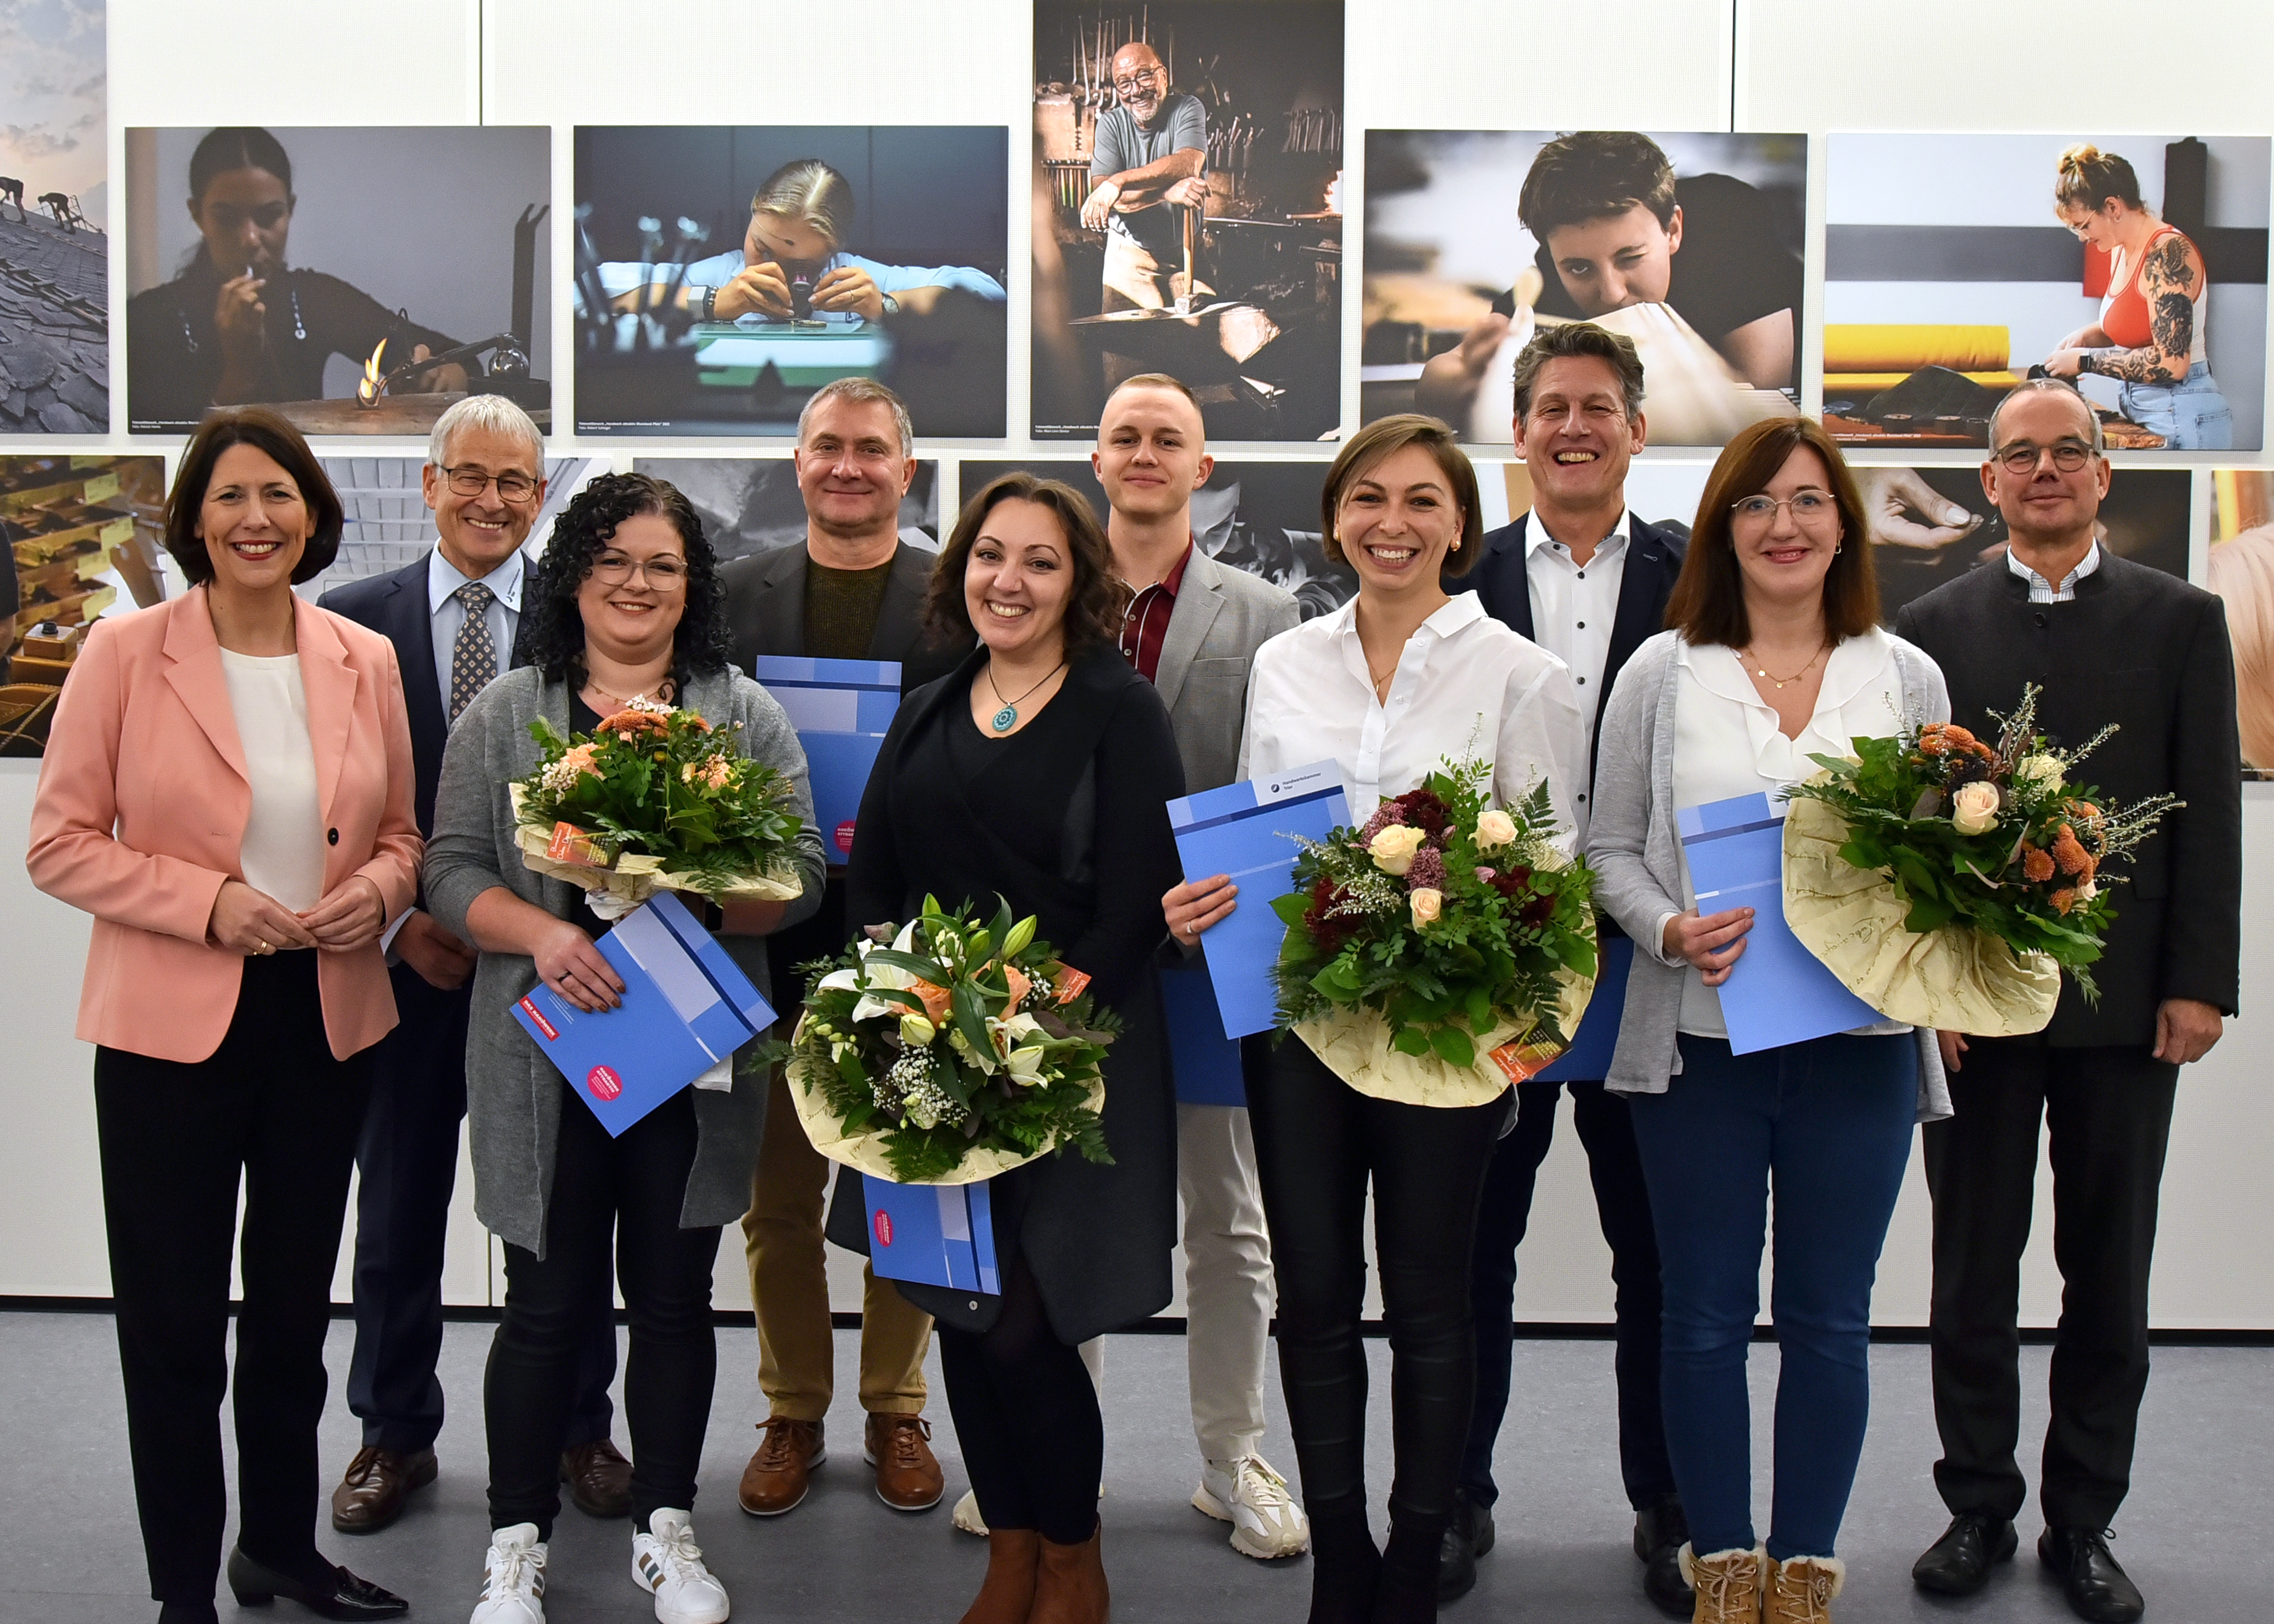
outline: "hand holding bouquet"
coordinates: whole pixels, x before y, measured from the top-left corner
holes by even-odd
[[[2052,1015],[2063,968],[2090,1002],[2097,996],[2088,966],[2099,958],[2112,912],[2107,864],[2130,855],[2179,801],[2163,794],[2122,808],[2069,778],[2113,726],[2073,751],[2055,748],[2034,726],[2039,688],[2029,686],[2011,717],[1992,713],[2002,729],[1994,746],[1951,724],[1917,724],[1890,738],[1856,738],[1854,757],[1811,756],[1824,771],[1791,791],[1786,832],[1787,915],[1796,935],[1864,1000],[1894,1019],[1990,1036],[2040,1031]]]
[[[591,735],[563,739],[542,717],[530,726],[544,756],[537,771],[510,786],[518,845],[530,868],[612,897],[619,914],[662,889],[694,891],[728,900],[785,900],[802,894],[794,859],[801,823],[792,806],[792,782],[778,771],[742,756],[734,747],[740,725],[721,733],[695,711],[636,700],[600,722]]]
[[[1280,1026],[1295,1031],[1336,1073],[1366,1094],[1441,1107],[1483,1103],[1567,1048],[1592,991],[1596,966],[1592,872],[1555,846],[1555,822],[1546,783],[1536,784],[1517,808],[1489,806],[1490,768],[1474,759],[1446,763],[1417,790],[1382,804],[1365,825],[1306,842],[1295,867],[1296,890],[1272,905],[1288,927],[1277,967]]]
[[[832,1160],[900,1183],[966,1184],[991,1177],[1066,1145],[1091,1162],[1111,1162],[1102,1132],[1102,1063],[1119,1023],[1083,993],[1088,977],[1058,962],[1030,917],[1014,922],[1006,906],[983,928],[965,909],[948,913],[927,897],[922,914],[895,933],[884,927],[836,959],[816,966],[797,1030],[783,1051],[799,1116],[816,1148]]]

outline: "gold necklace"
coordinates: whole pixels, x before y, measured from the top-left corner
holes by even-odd
[[[627,707],[636,702],[645,702],[648,697],[645,690],[627,698],[603,688],[588,675],[586,686],[590,690],[610,701],[620,710]],[[669,682],[667,676],[662,682]],[[659,689],[663,683],[658,683]]]
[[[1820,647],[1818,651],[1803,668],[1801,672],[1789,677],[1780,679],[1766,672],[1749,649],[1738,650],[1742,659],[1754,666],[1754,676],[1768,680],[1780,691],[1785,687],[1805,677],[1824,657],[1826,650]]]

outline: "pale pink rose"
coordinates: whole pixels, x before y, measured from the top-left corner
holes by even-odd
[[[1378,868],[1389,875],[1404,876],[1410,868],[1414,855],[1427,838],[1420,829],[1393,823],[1377,832],[1368,844],[1369,853]]]
[[[1440,890],[1421,887],[1410,892],[1410,904],[1413,925],[1417,929],[1424,928],[1438,920],[1442,914],[1443,894]]]
[[[1985,782],[1977,782],[1961,786],[1953,794],[1952,823],[1962,836],[1973,836],[1986,832],[1995,825],[1999,804],[1999,792],[1994,785]]]
[[[1480,851],[1512,844],[1517,831],[1512,818],[1502,809],[1495,808],[1485,811],[1478,819],[1474,841]]]

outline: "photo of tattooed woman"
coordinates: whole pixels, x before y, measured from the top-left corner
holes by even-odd
[[[1997,401],[2024,377],[2073,380],[2095,403],[2112,448],[2194,452],[2257,448],[2263,444],[2265,395],[2270,151],[2268,138],[2078,134],[2000,135],[1835,134],[1829,139],[1823,399],[1826,425],[1843,441],[1880,447],[1978,446]]]

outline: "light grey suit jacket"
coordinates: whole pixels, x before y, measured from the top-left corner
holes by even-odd
[[[1248,678],[1255,651],[1264,642],[1299,625],[1299,610],[1294,596],[1248,573],[1222,564],[1195,547],[1185,572],[1164,636],[1156,679],[1156,691],[1168,710],[1184,768],[1186,794],[1233,783],[1238,773]]]

